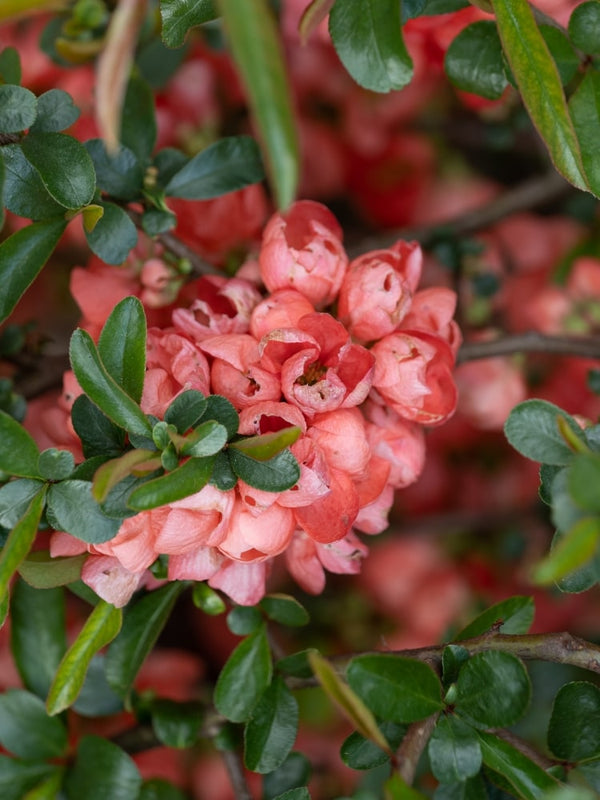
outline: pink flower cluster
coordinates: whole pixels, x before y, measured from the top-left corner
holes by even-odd
[[[54,533],[50,549],[54,556],[90,551],[81,576],[100,596],[122,606],[149,573],[145,572],[160,554],[168,554],[168,579],[205,580],[240,604],[256,604],[264,594],[266,580],[275,557],[283,554],[290,574],[307,591],[317,593],[324,588],[325,572],[357,573],[367,549],[355,533],[378,534],[385,529],[395,490],[413,483],[420,474],[425,458],[424,427],[442,423],[454,412],[457,396],[452,372],[460,335],[453,318],[455,295],[445,287],[418,290],[422,261],[419,245],[400,241],[389,249],[370,252],[349,262],[339,224],[326,207],[311,201],[299,201],[284,214],[275,214],[266,227],[256,269],[247,263],[240,273],[256,277],[254,281],[239,277],[206,276],[195,282],[196,296],[187,306],[176,304],[168,326],[149,328],[146,377],[142,402],[143,411],[161,417],[174,396],[187,388],[226,396],[239,412],[241,435],[253,435],[298,425],[303,435],[290,447],[300,466],[300,478],[294,487],[279,493],[260,491],[241,482],[228,492],[209,485],[183,500],[125,519],[115,539],[91,547],[63,532]],[[85,294],[85,273],[78,270],[76,299]]]

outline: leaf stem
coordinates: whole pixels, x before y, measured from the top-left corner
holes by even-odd
[[[600,359],[600,336],[565,336],[547,335],[534,331],[523,333],[506,335],[493,340],[468,342],[463,343],[458,351],[457,360],[458,364],[479,359],[503,356],[525,352],[572,356],[595,359]]]

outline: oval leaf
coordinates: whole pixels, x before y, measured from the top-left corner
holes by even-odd
[[[244,761],[247,768],[260,774],[270,773],[282,764],[290,752],[296,739],[299,715],[297,702],[282,678],[278,676],[273,681],[271,685],[267,687],[254,708],[245,729],[244,740]]]
[[[37,170],[28,162],[20,146],[15,143],[2,147],[0,152],[5,168],[5,176],[3,196],[4,203],[7,209],[20,216],[36,221],[64,216],[66,210],[53,199],[47,191]]]
[[[64,788],[68,800],[108,800],[132,800],[138,797],[142,782],[138,768],[130,757],[116,745],[106,739],[95,736],[86,736],[80,741],[75,762],[67,775]]]
[[[18,757],[30,760],[42,760],[60,757],[65,751],[67,744],[67,731],[60,720],[48,717],[43,700],[28,692],[20,689],[9,689],[0,696],[0,742],[3,747]]]
[[[118,265],[123,263],[138,240],[138,234],[135,225],[125,211],[114,203],[101,202],[100,205],[104,212],[97,221],[92,230],[85,230],[86,239],[92,251],[102,260],[109,264]]]
[[[96,184],[96,177],[92,161],[85,147],[73,137],[60,133],[32,133],[23,139],[21,146],[27,159],[38,172],[48,192],[59,204],[69,209],[77,209],[90,203],[94,195]]]
[[[477,732],[482,752],[484,764],[494,771],[498,773],[513,787],[517,797],[527,800],[539,800],[543,797],[552,789],[557,787],[558,782],[540,767],[509,743],[489,733]]]
[[[600,161],[599,157],[600,111],[600,74],[594,71],[587,71],[569,101],[569,109],[581,150],[581,157],[587,180],[594,194],[600,195]]]
[[[67,480],[51,485],[48,494],[48,518],[51,525],[60,531],[64,531],[89,544],[97,544],[108,541],[116,535],[123,520],[110,518],[103,514],[91,493],[92,484],[88,481],[78,480]]]
[[[260,601],[260,606],[267,616],[271,619],[285,625],[297,627],[308,624],[309,620],[309,615],[305,608],[294,598],[290,596],[282,594],[268,594]]]
[[[474,23],[463,29],[453,41],[446,52],[444,68],[449,79],[461,90],[474,93],[489,99],[495,99],[501,96],[508,83],[505,75],[501,44],[498,35],[496,26],[493,21],[483,20]]]
[[[511,412],[505,424],[504,431],[509,443],[519,452],[526,457],[545,464],[564,465],[570,463],[574,456],[574,451],[566,442],[558,426],[557,420],[560,416],[565,420],[570,430],[580,441],[585,443],[584,433],[573,418],[557,406],[544,400],[532,399],[519,404]]]
[[[535,607],[532,597],[516,596],[500,602],[487,609],[461,631],[458,635],[454,637],[454,641],[459,641],[487,633],[492,629],[503,634],[526,634],[533,623]]]
[[[239,450],[230,447],[228,452],[231,466],[236,475],[249,485],[264,491],[280,492],[290,488],[300,479],[300,469],[298,463],[290,450],[285,450],[267,461],[260,461],[246,455]]]
[[[557,757],[570,762],[575,762],[600,756],[600,690],[596,685],[579,680],[562,686],[555,698],[548,730],[548,746]]]
[[[181,455],[199,457],[205,457],[214,455],[223,449],[227,442],[228,434],[226,428],[221,424],[213,420],[199,424],[192,434],[184,439],[180,451]]]
[[[138,298],[130,296],[123,299],[115,306],[105,323],[98,342],[98,353],[108,373],[131,398],[139,403],[142,395],[146,365],[146,319],[143,306]]]
[[[212,472],[213,458],[191,458],[183,464],[172,471],[160,477],[148,481],[132,492],[127,502],[128,506],[137,511],[147,510],[165,505],[187,497],[201,490],[208,482]]]
[[[432,771],[435,777],[442,783],[461,782],[477,774],[481,767],[482,759],[481,748],[475,731],[454,715],[448,714],[440,717],[428,744],[428,753]]]
[[[212,20],[218,17],[216,3],[211,0],[162,0],[160,7],[162,24],[161,31],[162,40],[169,47],[176,48],[182,46],[187,33],[191,28]]]
[[[37,550],[30,553],[19,567],[19,573],[28,584],[36,589],[47,589],[65,585],[76,581],[80,578],[83,565],[88,557],[87,553],[70,557],[56,557],[52,558],[47,550]]]
[[[18,522],[10,533],[0,553],[0,601],[7,593],[10,580],[13,575],[30,550],[36,537],[45,501],[46,487],[44,486],[31,500],[23,516]]]
[[[8,474],[32,478],[40,477],[38,463],[40,455],[37,445],[29,433],[11,416],[0,410],[0,469]]]
[[[30,132],[59,132],[71,126],[80,117],[80,111],[73,103],[71,96],[61,89],[53,88],[39,96],[37,100],[37,116],[35,122],[30,128]]]
[[[23,87],[15,85],[0,85],[0,133],[15,133],[23,131],[32,126],[35,120],[37,112],[37,99],[31,91]]]
[[[93,139],[86,142],[85,146],[93,161],[96,173],[98,188],[116,198],[124,200],[130,200],[140,195],[142,190],[144,174],[141,166],[135,154],[128,148],[121,145],[115,154],[109,154],[106,150],[104,143],[101,139]]]
[[[272,671],[271,656],[264,625],[262,625],[239,644],[232,653],[219,675],[215,689],[214,702],[218,711],[233,722],[244,722],[248,719],[259,698],[270,682]]]

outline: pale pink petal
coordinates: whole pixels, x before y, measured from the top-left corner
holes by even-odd
[[[297,532],[294,536],[285,552],[286,565],[289,572],[302,589],[311,594],[320,594],[325,587],[325,573],[322,565],[317,555],[316,544],[304,532]]]
[[[224,558],[215,548],[209,547],[203,547],[193,551],[180,555],[174,555],[169,558],[168,573],[168,577],[170,581],[177,580],[196,580],[198,581],[210,579],[218,570],[223,562]]]
[[[267,574],[267,562],[260,562],[242,563],[234,561],[227,561],[209,581],[211,588],[219,589],[229,596],[234,602],[240,605],[256,605],[264,596],[266,591],[265,586]]]
[[[143,575],[139,572],[132,572],[125,568],[116,557],[105,556],[90,556],[86,561],[82,570],[81,579],[102,599],[118,608],[125,606],[129,601],[140,584]]]

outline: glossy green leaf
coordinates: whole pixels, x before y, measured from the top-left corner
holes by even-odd
[[[136,227],[126,212],[118,206],[109,202],[101,202],[100,205],[105,211],[91,231],[84,231],[89,247],[100,259],[109,264],[116,265],[122,264],[136,244],[138,239],[138,235]]]
[[[558,171],[577,187],[584,190],[588,188],[583,172],[578,141],[567,108],[558,71],[534,19],[533,13],[526,0],[491,0],[502,45],[525,105],[549,152],[550,156]]]
[[[22,761],[0,753],[0,796],[5,800],[23,800],[26,792],[48,778],[57,768],[45,762]]]
[[[284,625],[295,627],[306,625],[310,620],[308,612],[296,599],[291,596],[283,594],[268,594],[260,601],[260,606],[267,616],[271,619]]]
[[[400,4],[394,0],[336,0],[329,16],[329,31],[338,56],[354,80],[364,88],[377,92],[387,92],[401,89],[410,82],[413,72],[412,61],[404,43],[402,35]]]
[[[72,707],[79,715],[87,717],[103,717],[124,711],[123,701],[112,689],[107,682],[105,672],[105,656],[101,654],[95,654],[92,659],[87,670],[84,683],[78,696]]]
[[[85,146],[93,162],[96,172],[98,188],[115,198],[125,200],[130,200],[140,196],[143,186],[144,172],[134,152],[122,144],[115,155],[107,153],[103,139],[96,138],[85,142]]]
[[[86,736],[80,741],[75,762],[65,781],[65,793],[68,800],[108,800],[137,800],[142,781],[139,771],[131,758],[116,745],[106,739],[96,736]]]
[[[239,425],[239,416],[231,402],[221,395],[211,395],[206,398],[207,406],[202,418],[204,420],[214,419],[225,427],[228,433],[228,438],[230,439],[237,434]]]
[[[67,744],[67,731],[62,722],[47,715],[43,700],[31,693],[20,689],[9,689],[0,696],[0,743],[4,748],[17,757],[32,760],[57,758],[64,754]]]
[[[298,439],[302,432],[300,428],[296,426],[291,426],[278,431],[254,436],[250,436],[231,443],[231,448],[235,449],[254,459],[261,461],[265,461],[270,459],[294,443]]]
[[[130,296],[120,301],[114,308],[105,323],[98,342],[98,353],[108,373],[131,398],[139,403],[142,395],[146,364],[146,318],[142,304],[136,297]]]
[[[478,773],[481,767],[482,761],[481,748],[475,731],[453,714],[440,715],[440,717],[429,741],[428,752],[431,769],[435,777],[442,783],[448,783],[464,781]]]
[[[585,517],[579,521],[566,533],[556,537],[553,543],[553,547],[548,555],[533,568],[532,579],[535,583],[542,585],[548,585],[561,579],[580,567],[591,559],[597,551],[600,534],[600,518],[594,517]]]
[[[49,589],[71,583],[79,579],[83,565],[88,557],[87,553],[69,557],[56,557],[52,558],[47,550],[35,550],[28,555],[18,568],[19,573],[26,582],[35,589]]]
[[[84,456],[88,459],[98,456],[112,457],[121,453],[125,445],[125,432],[111,421],[86,395],[80,395],[75,401],[71,410],[71,419],[74,429],[81,440]]]
[[[561,82],[565,87],[574,78],[578,71],[580,63],[578,56],[565,33],[558,27],[551,25],[540,25],[540,31],[555,63],[557,67]]]
[[[227,616],[227,625],[231,632],[239,636],[244,636],[251,633],[259,628],[263,623],[263,617],[258,608],[253,606],[234,606]]]
[[[584,434],[573,418],[557,406],[544,400],[533,399],[521,403],[512,410],[505,424],[504,431],[509,443],[519,452],[526,457],[545,464],[566,465],[573,459],[574,452],[560,433],[557,422],[558,417],[565,419],[570,429],[584,443]]]
[[[62,133],[47,133],[31,133],[23,139],[21,146],[25,156],[38,172],[49,194],[60,204],[68,209],[77,209],[90,203],[94,195],[96,184],[95,170],[91,159],[84,146],[74,138]]]
[[[587,71],[569,101],[569,109],[581,150],[581,157],[586,176],[593,192],[597,195],[600,191],[599,135],[600,131],[600,73],[593,71]]]
[[[24,514],[11,531],[0,552],[0,599],[3,599],[8,590],[10,580],[13,575],[30,550],[36,537],[45,501],[46,492],[44,487],[32,498]]]
[[[48,221],[36,222],[19,230],[0,243],[0,283],[2,287],[0,294],[0,322],[4,321],[13,310],[20,298],[36,277],[54,250],[66,226],[66,221],[54,219]]]
[[[149,161],[156,142],[157,130],[156,124],[154,95],[148,83],[139,76],[133,75],[128,84],[124,99],[121,122],[121,131],[120,140],[122,144],[134,153],[143,169]]]
[[[177,216],[172,212],[155,208],[145,210],[142,216],[142,228],[146,234],[153,237],[169,231],[175,228],[177,224]]]
[[[577,6],[573,11],[569,20],[568,27],[569,36],[575,47],[587,54],[594,55],[600,54],[600,3],[595,0],[590,0]]]
[[[74,703],[82,688],[88,667],[94,655],[103,647],[113,640],[121,628],[122,611],[100,599],[88,618],[79,634],[62,659],[49,691],[46,703],[48,714],[53,715],[60,713]]]
[[[390,760],[389,754],[357,732],[349,735],[342,744],[340,751],[340,756],[343,762],[349,767],[356,770],[370,770],[382,765]],[[389,722],[382,722],[379,726],[392,751],[396,751],[407,731],[407,726]]]
[[[106,676],[111,687],[121,696],[125,696],[129,691],[138,672],[144,661],[154,646],[173,609],[175,602],[185,587],[184,583],[172,582],[157,590],[147,594],[126,610],[121,631],[108,650],[106,658]]]
[[[253,709],[244,733],[244,762],[247,768],[260,774],[269,773],[281,765],[289,754],[296,739],[299,715],[297,702],[281,677],[277,676],[265,690]]]
[[[181,442],[180,453],[184,456],[205,457],[215,455],[224,448],[227,442],[228,434],[226,428],[221,424],[213,420],[209,420],[199,424],[197,428]]]
[[[238,479],[232,469],[228,455],[226,451],[221,451],[215,458],[213,470],[210,480],[210,483],[222,491],[227,491],[235,487]]]
[[[455,38],[446,52],[444,67],[446,74],[453,84],[463,91],[474,93],[490,99],[498,99],[508,84],[505,73],[501,45],[496,26],[493,21],[483,20],[474,23],[463,29]]]
[[[531,695],[531,682],[522,661],[512,654],[498,651],[489,651],[475,654],[462,666],[456,684],[456,695],[454,706],[458,714],[479,727],[504,727],[513,724],[523,716],[529,704]]]
[[[264,691],[271,681],[272,669],[271,657],[264,624],[247,637],[235,648],[219,675],[214,694],[214,702],[218,711],[233,722],[243,722],[248,720],[253,709]]]
[[[208,408],[208,404],[207,400],[202,393],[196,390],[186,390],[174,398],[167,408],[164,415],[164,421],[169,424],[174,424],[180,434],[184,434],[199,421]]]
[[[13,213],[35,221],[63,217],[65,212],[64,207],[57,203],[47,191],[37,170],[27,161],[20,145],[16,144],[10,144],[0,148],[0,153],[4,166],[4,179],[3,198],[6,208]]]
[[[38,466],[39,450],[34,440],[24,427],[11,416],[0,410],[0,469],[8,474],[31,478],[40,477]]]
[[[469,659],[470,655],[467,649],[459,645],[450,644],[444,647],[442,654],[442,675],[444,688],[447,689],[456,681],[460,670],[465,662]]]
[[[37,116],[34,123],[30,128],[30,132],[60,132],[71,126],[80,117],[80,111],[74,104],[71,96],[61,89],[53,88],[40,95],[37,99]]]
[[[143,436],[151,433],[151,426],[138,404],[125,392],[111,376],[101,360],[93,340],[87,332],[78,328],[71,337],[69,352],[72,368],[81,387],[92,401],[115,423],[126,430]]]
[[[112,539],[118,531],[121,524],[121,520],[110,518],[103,514],[91,493],[91,483],[79,480],[68,480],[52,484],[48,492],[47,513],[50,524],[58,530],[64,531],[89,544],[98,544]]]
[[[160,7],[162,23],[161,34],[164,43],[169,47],[176,48],[182,46],[187,33],[191,28],[212,20],[218,17],[218,11],[214,0],[161,0]]]
[[[218,0],[218,6],[222,14],[232,54],[247,92],[252,113],[262,141],[266,167],[278,207],[285,208],[293,201],[297,188],[299,165],[299,147],[291,101],[292,93],[288,84],[279,38],[275,23],[266,0]]]
[[[49,480],[62,480],[69,477],[73,471],[75,466],[73,455],[70,451],[53,448],[48,448],[40,453],[38,464],[39,475],[43,478]]]
[[[147,510],[168,504],[192,495],[199,491],[207,484],[212,472],[213,458],[191,458],[180,466],[167,474],[148,481],[138,488],[134,490],[128,499],[128,506],[137,511]]]
[[[248,136],[239,136],[220,139],[196,155],[174,174],[165,189],[167,195],[190,200],[207,200],[264,180],[264,173],[259,149],[254,139]]]
[[[17,133],[23,131],[33,125],[37,112],[37,99],[31,91],[21,86],[4,84],[0,86],[0,133]]]
[[[578,681],[563,685],[555,698],[548,730],[548,746],[555,756],[570,762],[576,762],[600,756],[600,688],[588,682]]]
[[[535,611],[535,605],[532,597],[516,596],[495,604],[482,613],[454,637],[454,641],[459,641],[487,633],[492,629],[504,634],[524,634],[528,632],[533,622]]]
[[[224,601],[219,594],[204,582],[196,582],[193,587],[192,596],[194,605],[208,615],[215,616],[224,613],[227,609]]]
[[[440,681],[431,668],[425,663],[395,655],[382,653],[378,654],[357,656],[351,660],[347,670],[348,681],[351,687],[380,719],[397,722],[411,722],[422,719],[442,709]]]
[[[539,800],[549,791],[557,786],[557,781],[541,768],[509,743],[490,733],[478,731],[477,733],[481,747],[484,764],[494,771],[500,774],[512,786],[518,797],[524,800]]]
[[[158,699],[152,703],[152,727],[158,739],[166,746],[179,749],[192,747],[198,741],[204,714],[201,703],[179,702],[163,699]]]
[[[25,687],[38,696],[45,698],[56,670],[66,650],[64,591],[60,588],[42,590],[33,588],[22,579],[15,582],[12,592],[11,603],[11,649],[17,669]]]
[[[118,458],[107,461],[96,471],[92,485],[92,495],[97,503],[103,503],[114,486],[125,478],[131,475],[135,468],[157,455],[156,451],[137,449],[127,452]]]
[[[362,736],[372,742],[385,752],[391,755],[390,747],[379,727],[372,711],[353,688],[345,682],[332,665],[315,650],[310,650],[308,654],[308,660],[315,676],[324,691]]]
[[[249,485],[265,491],[280,492],[290,488],[300,479],[300,467],[290,450],[285,450],[267,461],[259,461],[246,455],[239,450],[230,447],[228,452],[231,466],[235,474]]]
[[[39,480],[23,479],[19,479],[9,482],[0,488],[0,525],[8,529],[13,528],[25,513],[32,499],[43,487],[43,482]]]

